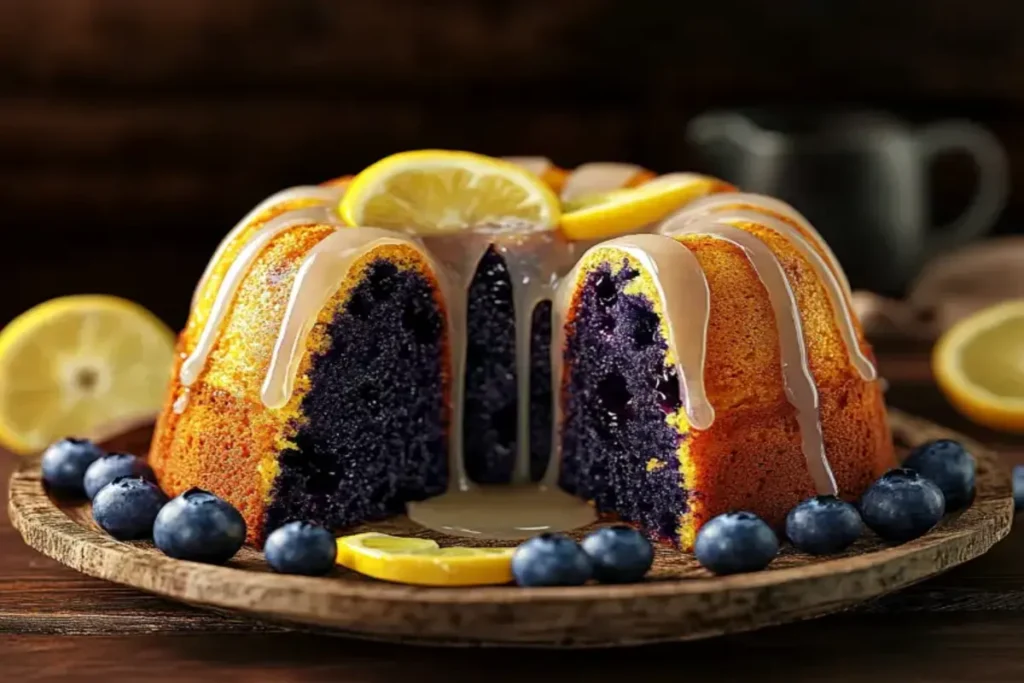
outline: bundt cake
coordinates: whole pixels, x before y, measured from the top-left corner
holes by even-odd
[[[714,182],[704,184],[703,196],[637,233],[597,243],[571,242],[550,225],[491,217],[463,230],[427,231],[413,226],[345,227],[337,209],[350,178],[273,194],[242,219],[220,244],[196,288],[149,458],[162,486],[171,496],[198,486],[227,499],[243,513],[252,544],[285,522],[302,518],[337,530],[408,511],[413,519],[451,533],[526,536],[547,528],[572,528],[605,514],[633,522],[653,537],[690,548],[701,524],[725,510],[746,509],[777,525],[797,502],[816,492],[856,497],[895,460],[870,349],[850,308],[850,288],[832,253],[811,226],[789,205]],[[657,181],[651,174],[625,164],[591,164],[567,172],[542,159],[514,158],[520,172],[534,174],[566,200]]]

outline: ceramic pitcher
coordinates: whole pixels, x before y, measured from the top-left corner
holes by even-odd
[[[1008,182],[1007,160],[1003,148],[991,133],[974,123],[950,119],[915,129],[891,116],[873,112],[802,113],[762,109],[758,110],[709,112],[689,122],[687,138],[708,171],[748,191],[776,196],[795,206],[823,233],[844,266],[853,285],[887,293],[899,293],[928,259],[943,251],[959,246],[989,231],[1005,205]],[[944,154],[966,154],[978,170],[975,194],[958,218],[947,225],[934,225],[930,215],[929,169],[934,160]]]

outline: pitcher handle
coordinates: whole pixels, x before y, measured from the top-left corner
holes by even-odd
[[[973,198],[958,218],[944,226],[931,226],[926,236],[926,257],[959,246],[982,234],[991,228],[1006,204],[1008,192],[1008,164],[1005,151],[997,139],[987,130],[969,121],[945,121],[926,126],[917,133],[917,141],[923,164],[928,165],[941,155],[952,152],[961,152],[973,159],[977,169],[977,189]]]

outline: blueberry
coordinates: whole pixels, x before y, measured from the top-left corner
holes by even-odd
[[[843,551],[859,538],[863,530],[863,523],[856,507],[834,496],[818,496],[804,500],[789,512],[786,521],[786,535],[797,549],[813,555],[827,555]]]
[[[99,490],[119,477],[139,477],[151,481],[156,480],[153,471],[145,461],[133,455],[125,453],[116,453],[103,456],[94,461],[86,470],[83,484],[86,495],[91,499],[95,497]]]
[[[512,559],[512,573],[517,583],[522,586],[559,586],[582,585],[592,576],[591,560],[575,540],[561,534],[546,533],[527,540],[516,549]]]
[[[230,504],[211,493],[197,488],[192,488],[173,499],[160,511],[153,528],[153,536],[156,546],[167,555],[175,558],[221,565],[234,556],[244,543],[246,535],[246,524],[240,513]]]
[[[766,568],[779,551],[779,541],[771,527],[758,516],[749,512],[741,511],[722,514],[705,523],[696,536],[694,551],[698,562],[705,568],[718,575],[722,575],[757,571]]]
[[[942,439],[923,444],[914,449],[903,463],[903,467],[914,470],[937,485],[945,497],[945,507],[948,512],[968,505],[974,497],[976,468],[975,458],[956,440]]]
[[[1013,468],[1013,492],[1015,507],[1015,511],[1019,511],[1024,508],[1024,465],[1018,465]]]
[[[859,506],[862,517],[867,526],[886,541],[903,542],[922,536],[940,521],[945,511],[945,502],[941,490],[932,482],[913,470],[898,468],[889,471],[869,487],[861,498]]]
[[[585,537],[580,545],[592,563],[594,578],[603,583],[632,583],[641,581],[653,563],[654,553],[651,543],[633,527],[622,525],[602,528]]]
[[[106,532],[115,538],[122,540],[149,538],[153,532],[154,522],[160,511],[167,502],[167,498],[157,485],[140,477],[119,477],[99,490],[93,500],[92,509],[93,518]]]
[[[281,526],[269,535],[265,544],[264,551],[267,562],[277,572],[291,574],[300,574],[313,576],[326,574],[334,565],[337,553],[337,545],[333,534],[324,528],[299,521],[295,521]]]
[[[67,493],[80,494],[84,493],[83,480],[86,471],[93,462],[104,455],[104,451],[90,441],[84,439],[66,438],[50,445],[43,453],[41,463],[43,479],[53,489]]]

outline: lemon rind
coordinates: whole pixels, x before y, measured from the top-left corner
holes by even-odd
[[[960,350],[966,341],[1016,314],[1024,318],[1024,300],[1009,300],[975,313],[957,323],[940,338],[932,354],[932,368],[937,383],[945,396],[957,410],[979,424],[1006,431],[1024,433],[1024,400],[998,395],[972,381],[962,367]]]
[[[364,169],[349,184],[338,208],[341,218],[350,226],[362,225],[362,207],[366,205],[366,200],[380,193],[383,185],[387,180],[406,170],[421,170],[462,168],[479,175],[500,175],[510,179],[529,193],[530,202],[541,208],[541,219],[545,225],[552,228],[558,225],[561,217],[560,203],[557,197],[543,180],[515,164],[499,159],[469,152],[434,149],[398,153],[385,158]]]
[[[89,310],[127,314],[135,317],[152,331],[154,340],[164,339],[172,357],[174,345],[174,333],[161,319],[139,304],[116,296],[99,294],[79,294],[60,297],[38,304],[19,315],[0,331],[0,371],[5,366],[8,354],[39,327],[61,315]],[[19,455],[26,455],[38,451],[36,445],[27,441],[22,433],[7,421],[2,393],[0,395],[0,444]]]

